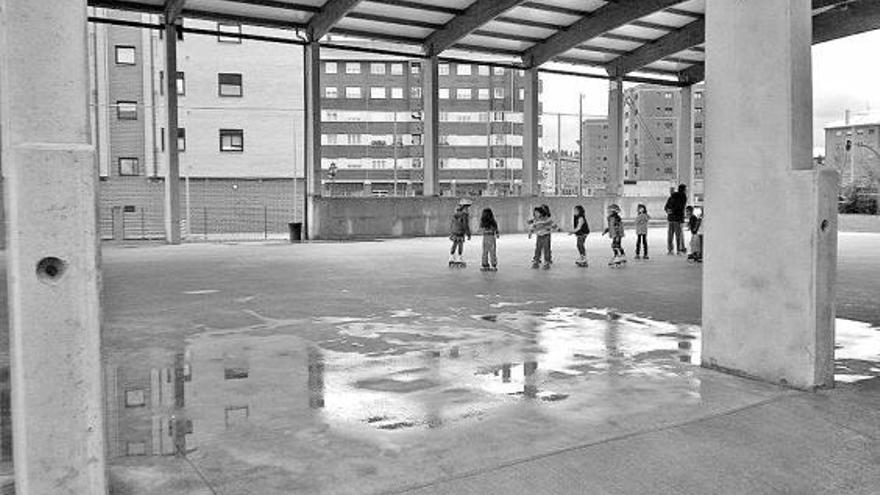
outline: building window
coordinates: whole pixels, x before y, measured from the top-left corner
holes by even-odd
[[[336,134],[325,134],[324,136],[325,144],[330,145],[336,145],[338,142],[338,135]]]
[[[664,140],[664,144],[673,144],[673,138],[671,137],[665,137]]]
[[[505,68],[501,67],[494,67],[493,72],[495,76],[503,76],[505,73]]]
[[[504,158],[495,158],[494,161],[494,167],[497,168],[505,168],[505,162]]]
[[[694,95],[695,98],[698,99],[702,99],[703,97],[703,92],[696,92]]]
[[[218,36],[218,42],[241,44],[241,25],[237,23],[225,23],[221,22],[217,24]]]
[[[702,144],[703,142],[703,138],[699,136],[698,136],[694,138],[694,142],[697,144]]]
[[[239,129],[219,129],[220,149],[221,152],[243,152],[243,130]]]
[[[137,102],[131,101],[117,101],[117,118],[120,120],[137,120]]]
[[[361,144],[362,140],[362,135],[358,134],[347,134],[347,144],[352,145],[356,145]]]
[[[403,64],[401,63],[393,63],[390,65],[391,69],[391,74],[394,75],[402,75],[403,73]]]
[[[486,76],[490,75],[490,67],[485,65],[479,65],[478,68],[478,74],[481,76]]]
[[[703,123],[701,122],[695,122],[694,124],[694,128],[696,129],[700,129],[703,128]]]
[[[117,65],[136,65],[136,50],[134,46],[127,46],[117,45],[115,48],[115,60]]]
[[[346,74],[360,74],[361,72],[361,67],[360,63],[356,62],[347,62],[345,65],[345,70]]]
[[[497,88],[493,88],[493,92],[495,100],[496,99],[503,99],[504,97],[504,88],[495,87]]]
[[[370,99],[386,99],[386,91],[385,87],[370,87]]]
[[[329,98],[332,99],[338,98],[338,88],[336,87],[325,87],[325,95],[324,93],[325,98]]]
[[[242,75],[234,73],[220,73],[218,76],[218,94],[222,97],[242,97]]]
[[[441,75],[449,75],[450,71],[449,64],[439,64],[438,67],[438,74]]]
[[[664,111],[668,112],[672,112],[673,111],[673,107],[666,107],[665,106]]]
[[[185,128],[177,128],[178,144],[178,152],[186,152],[186,132]]]
[[[673,127],[673,123],[671,122],[665,122],[664,125],[665,128],[668,129],[672,129]]]
[[[664,153],[664,158],[667,159],[671,159],[673,158],[673,154],[671,153]]]
[[[141,407],[145,406],[145,394],[143,389],[136,389],[132,390],[126,390],[125,395],[125,407]]]
[[[463,100],[467,99],[467,100],[471,99],[472,94],[470,88],[459,88],[456,92],[456,99]]]
[[[386,160],[378,159],[374,159],[376,160],[372,160],[371,164],[373,169],[382,169],[386,168]]]
[[[384,63],[371,63],[370,66],[370,73],[376,75],[384,75],[386,72],[386,68]]]
[[[412,134],[412,144],[415,145],[421,145],[422,143],[422,134]]]
[[[438,92],[439,98],[440,99],[449,99],[450,95],[450,92],[449,88],[440,88]]]
[[[185,96],[186,92],[185,73],[181,71],[177,72],[176,86],[177,96]]]
[[[673,96],[671,92],[665,92],[664,94],[664,98],[667,99],[672,99]]]
[[[498,146],[506,145],[506,135],[500,134],[493,134],[492,137],[492,144],[495,145],[500,145]]]
[[[421,99],[422,97],[422,88],[418,86],[415,86],[411,87],[411,98],[416,99]]]
[[[524,92],[524,88],[520,88],[518,94],[519,101],[520,100],[524,100],[525,93]]]
[[[703,112],[703,108],[701,107],[695,107],[694,109],[695,113],[700,114]]]
[[[460,76],[468,76],[472,75],[472,66],[469,64],[457,64],[456,70],[456,74]]]
[[[421,70],[421,64],[418,62],[413,62],[410,67],[411,71],[411,74],[416,75],[420,74]]]
[[[694,153],[694,159],[697,160],[702,160],[703,158],[703,153],[701,152],[698,152]]]
[[[338,72],[338,67],[337,62],[326,62],[325,65],[325,73],[328,74],[337,74]]]
[[[875,129],[874,128],[870,128],[869,130],[868,128],[868,134],[873,134],[875,133]]]
[[[403,99],[403,88],[399,87],[394,87],[392,88],[391,89],[391,98],[394,99]]]
[[[478,91],[478,99],[481,100],[489,100],[489,89],[487,88],[479,88]]]
[[[345,97],[348,99],[358,99],[362,97],[362,91],[361,87],[345,87]]]
[[[119,157],[118,160],[118,174],[121,176],[135,176],[140,175],[139,166],[139,159],[132,157]]]

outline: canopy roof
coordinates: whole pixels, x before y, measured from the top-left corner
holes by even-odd
[[[567,67],[601,69],[607,76],[652,76],[684,83],[699,82],[703,77],[705,0],[314,0],[88,0],[90,6],[165,15],[166,19],[191,18],[297,30],[308,40],[326,43],[329,36],[365,39],[405,46],[410,54],[480,61],[497,61],[526,68],[539,67],[547,69],[563,64]],[[880,28],[880,0],[813,0],[813,26],[815,43]]]

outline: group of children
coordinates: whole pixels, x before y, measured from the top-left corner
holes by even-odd
[[[551,213],[547,205],[541,205],[534,208],[532,217],[527,224],[529,238],[536,236],[535,250],[531,267],[549,269],[552,263],[551,242],[551,233],[563,230],[551,219]],[[472,204],[468,199],[461,199],[451,220],[450,237],[452,244],[449,262],[450,267],[465,267],[462,256],[465,237],[470,241],[471,235],[469,209]],[[481,271],[497,271],[496,241],[500,236],[498,225],[491,208],[485,208],[482,212],[479,224],[479,231],[483,236],[483,243]],[[608,234],[612,242],[613,257],[609,262],[609,266],[619,266],[626,262],[625,252],[622,246],[622,239],[625,233],[619,205],[613,204],[608,207],[607,226],[601,235]],[[590,231],[583,206],[578,205],[574,207],[571,235],[576,236],[576,245],[578,256],[575,261],[577,266],[588,267],[585,246],[585,242]],[[650,217],[644,204],[638,204],[635,226],[637,238],[635,259],[649,259],[647,242],[648,224]],[[701,219],[694,214],[693,207],[687,206],[687,212],[689,217],[688,226],[692,234],[691,243],[691,253],[687,258],[692,261],[702,261],[702,230]]]

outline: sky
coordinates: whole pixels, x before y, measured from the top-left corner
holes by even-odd
[[[813,81],[813,141],[814,154],[824,154],[824,125],[834,121],[843,120],[845,111],[849,109],[853,114],[870,110],[880,113],[880,30],[815,45],[812,51]],[[547,113],[560,113],[573,115],[562,118],[562,149],[575,149],[578,136],[577,118],[579,93],[584,93],[584,117],[607,115],[608,81],[550,74],[542,74],[543,88],[542,99],[544,110],[544,147],[557,147],[556,118]],[[711,105],[711,96],[708,96],[707,105]]]

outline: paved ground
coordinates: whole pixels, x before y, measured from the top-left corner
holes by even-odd
[[[499,241],[500,272],[478,272],[479,242],[467,243],[468,269],[451,271],[446,265],[446,239],[423,239],[354,243],[110,247],[104,250],[105,344],[111,472],[114,494],[451,493],[878,493],[880,484],[880,380],[880,301],[880,234],[841,234],[839,288],[838,389],[813,394],[794,392],[701,369],[699,364],[700,266],[664,254],[662,232],[653,231],[651,259],[613,270],[605,266],[610,242],[596,236],[588,244],[591,268],[574,267],[574,238],[554,236],[555,265],[549,271],[528,269],[531,244],[524,236],[505,236]]]

